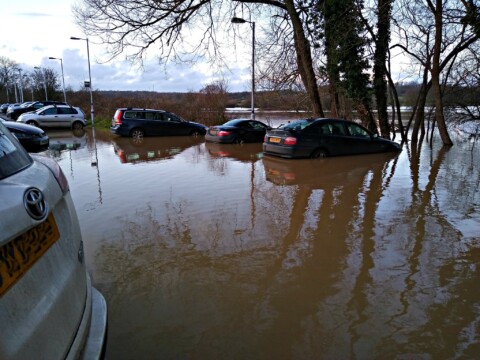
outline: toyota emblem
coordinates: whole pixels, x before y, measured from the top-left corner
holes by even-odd
[[[43,193],[39,189],[35,188],[28,188],[24,195],[24,205],[28,213],[33,219],[38,220],[43,220],[48,214],[48,206],[44,198]]]

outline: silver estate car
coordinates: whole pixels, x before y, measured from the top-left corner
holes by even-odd
[[[51,128],[64,127],[72,129],[82,129],[86,124],[85,116],[80,108],[67,105],[49,105],[32,112],[27,112],[22,114],[18,117],[17,122],[21,122],[43,128]]]
[[[67,181],[59,165],[52,159],[42,156],[28,154],[0,121],[0,321],[2,332],[0,339],[0,359],[100,359],[103,355],[106,340],[107,318],[107,307],[104,297],[93,287],[85,265],[83,246],[79,224]]]

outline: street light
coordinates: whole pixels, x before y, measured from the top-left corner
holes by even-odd
[[[91,71],[90,66],[89,47],[89,43],[88,38],[87,38],[70,37],[71,40],[85,40],[87,45],[87,58],[88,62],[89,78],[89,83],[90,97],[91,113],[91,117],[92,127],[94,127],[94,110],[93,97],[92,90]]]
[[[44,84],[45,96],[45,100],[48,101],[47,89],[46,78],[45,73],[42,68],[38,67],[34,67],[34,69],[42,70],[41,71],[43,76]]]
[[[252,85],[251,98],[251,120],[255,120],[254,96],[255,90],[255,22],[246,20],[242,18],[234,17],[231,20],[231,22],[237,24],[250,23],[252,26],[252,65],[251,63],[252,71],[252,82],[251,87]]]
[[[63,67],[63,62],[62,58],[49,57],[49,59],[54,60],[60,60],[61,64],[62,78],[63,88],[64,98],[64,102],[67,103],[65,88],[64,74]]]
[[[23,83],[22,70],[20,69],[18,69],[19,75],[20,94],[20,102],[22,103],[24,102],[23,89]]]

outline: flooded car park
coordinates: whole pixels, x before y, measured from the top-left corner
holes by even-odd
[[[109,310],[109,331],[106,357],[113,359],[189,358],[193,359],[224,358],[312,359],[320,358],[475,358],[479,352],[480,294],[478,290],[480,242],[479,147],[469,142],[459,142],[450,149],[440,147],[440,141],[435,141],[433,148],[404,146],[400,154],[378,154],[320,159],[286,160],[262,156],[261,144],[211,144],[192,137],[150,138],[143,143],[133,145],[129,138],[118,138],[106,131],[86,129],[84,146],[46,152],[58,161],[68,179],[80,222],[88,267],[92,275],[93,284],[106,298]]]

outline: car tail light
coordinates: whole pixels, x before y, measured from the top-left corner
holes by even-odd
[[[122,119],[124,111],[122,110],[118,110],[115,115],[114,120],[115,118],[115,124],[117,125],[121,125],[122,123]]]
[[[61,189],[64,194],[68,191],[69,187],[68,182],[61,168],[58,163],[54,160],[45,156],[37,155],[31,155],[34,159],[46,166],[51,171],[58,183]]]
[[[127,159],[124,151],[122,150],[118,150],[117,155],[119,156],[121,163],[127,163]]]
[[[227,136],[231,134],[231,132],[222,130],[220,131],[219,131],[217,135],[220,136]]]
[[[284,142],[284,145],[295,145],[297,143],[297,139],[294,137],[287,137]]]

